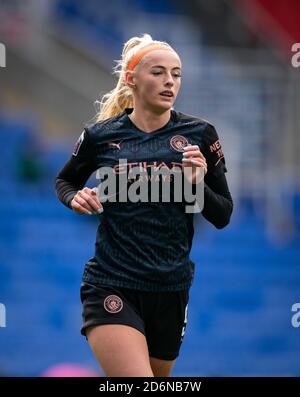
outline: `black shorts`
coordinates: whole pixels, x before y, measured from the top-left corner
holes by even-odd
[[[131,326],[144,334],[147,341],[150,356],[156,358],[164,360],[173,360],[179,355],[179,351],[184,334],[187,321],[187,309],[189,294],[188,290],[168,292],[147,292],[108,286],[97,286],[83,281],[80,291],[81,300],[83,305],[83,323],[80,334],[84,335],[87,328],[93,326],[104,324],[119,324]]]

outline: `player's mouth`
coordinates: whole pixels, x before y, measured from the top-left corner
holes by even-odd
[[[169,100],[171,100],[174,96],[173,92],[169,90],[166,90],[162,92],[161,91],[160,96],[161,96],[166,99]]]

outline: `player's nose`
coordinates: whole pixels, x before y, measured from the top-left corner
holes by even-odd
[[[171,87],[174,85],[174,78],[172,74],[173,73],[167,73],[165,83],[166,86]]]

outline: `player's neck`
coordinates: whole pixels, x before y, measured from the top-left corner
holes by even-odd
[[[141,111],[134,109],[132,113],[129,116],[132,122],[141,130],[150,133],[161,128],[167,124],[170,119],[171,114],[171,110],[167,110],[167,111],[161,114],[157,114],[149,110],[145,110]]]

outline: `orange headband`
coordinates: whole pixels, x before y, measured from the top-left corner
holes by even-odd
[[[143,48],[138,51],[132,58],[129,62],[127,67],[127,71],[128,70],[132,71],[140,60],[143,57],[149,52],[155,50],[172,50],[171,48],[161,44],[150,44]]]

